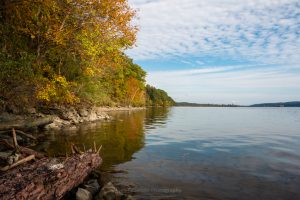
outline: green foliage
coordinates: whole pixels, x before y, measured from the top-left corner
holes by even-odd
[[[149,106],[163,106],[163,107],[167,106],[171,106],[175,105],[175,101],[169,96],[168,95],[165,91],[160,89],[156,89],[155,87],[148,85],[146,87],[146,105]]]

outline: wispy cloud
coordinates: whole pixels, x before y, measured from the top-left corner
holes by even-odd
[[[262,102],[287,101],[300,99],[300,81],[299,74],[289,70],[283,71],[279,66],[273,66],[272,70],[263,68],[259,69],[249,66],[245,70],[245,66],[228,66],[226,67],[213,67],[201,69],[170,71],[157,71],[149,73],[147,80],[150,84],[168,91],[170,95],[174,97],[177,101],[191,101],[206,103],[230,103],[233,101],[240,104],[249,104]]]
[[[128,0],[138,11],[139,18],[137,21],[140,27],[140,31],[138,35],[137,47],[127,52],[133,57],[138,60],[146,60],[187,56],[204,56],[226,57],[235,60],[255,61],[255,62],[275,64],[291,64],[300,63],[300,4],[298,0],[211,0],[207,1],[191,0]]]
[[[139,18],[136,22],[141,28],[138,34],[137,47],[126,52],[131,56],[148,71],[148,83],[166,90],[178,101],[186,101],[220,103],[230,103],[234,101],[241,104],[249,104],[259,102],[293,100],[300,100],[300,0],[157,0],[129,0],[130,4],[137,9]]]

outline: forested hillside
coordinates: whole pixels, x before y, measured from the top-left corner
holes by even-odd
[[[149,106],[171,106],[175,105],[175,101],[169,96],[168,95],[165,91],[160,89],[156,89],[155,87],[148,85],[146,87],[146,104]]]
[[[107,105],[111,106],[120,105],[143,106],[145,102],[145,79],[146,73],[123,52],[135,44],[137,28],[130,24],[135,15],[135,11],[130,8],[126,0],[103,0],[99,1],[73,0],[1,0],[0,5],[0,64],[1,68],[0,75],[0,105],[2,110],[10,106],[14,106],[59,105],[82,104]]]

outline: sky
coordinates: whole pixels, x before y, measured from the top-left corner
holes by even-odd
[[[147,83],[167,91],[169,95],[179,102],[183,101],[201,103],[217,103],[247,105],[255,103],[293,101],[300,100],[300,0],[295,0],[128,0],[131,7],[137,10],[137,17],[133,23],[139,27],[136,46],[125,52],[147,72]]]

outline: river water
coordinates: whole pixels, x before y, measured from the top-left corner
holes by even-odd
[[[71,143],[76,143],[79,147],[87,149],[92,147],[94,141],[103,147],[101,152],[104,162],[100,170],[120,172],[112,174],[112,181],[126,193],[131,193],[138,199],[160,199],[231,200],[235,199],[244,200],[262,199],[267,200],[300,200],[300,108],[200,108],[174,107],[133,111],[129,111],[110,113],[113,117],[113,121],[82,124],[78,130],[72,130],[57,132],[48,132],[36,149],[43,150],[52,156],[64,155],[69,151]]]

